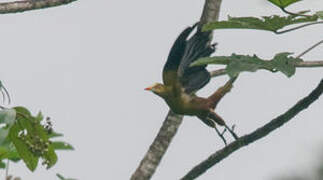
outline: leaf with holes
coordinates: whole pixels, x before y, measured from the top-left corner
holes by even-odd
[[[281,29],[289,25],[297,24],[302,23],[309,22],[313,22],[318,20],[318,16],[316,15],[304,17],[299,17],[291,15],[282,17],[283,16],[274,15],[272,16],[263,16],[262,18],[250,17],[232,17],[228,16],[228,20],[226,21],[220,21],[209,23],[203,26],[202,30],[205,31],[215,30],[220,29],[250,29],[261,30],[270,31],[276,33]]]
[[[266,60],[262,59],[255,55],[254,56],[244,55],[239,55],[233,54],[230,56],[218,56],[214,57],[202,58],[198,60],[191,64],[191,66],[199,66],[211,64],[223,64],[227,65],[226,70],[230,77],[235,77],[240,73],[245,71],[254,72],[260,69],[269,70],[267,71],[275,72],[280,71],[288,77],[290,77],[295,74],[296,69],[295,64],[303,60],[299,58],[295,58],[288,56],[293,53],[283,52],[285,53],[280,53],[276,54],[272,60]]]

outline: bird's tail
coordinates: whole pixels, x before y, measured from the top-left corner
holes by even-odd
[[[220,87],[217,91],[210,96],[209,95],[208,100],[210,102],[210,106],[212,109],[216,109],[215,108],[222,98],[226,93],[230,92],[230,91],[233,86],[234,81],[238,78],[237,77],[233,77],[235,78],[232,78],[228,81],[227,82],[224,86]]]

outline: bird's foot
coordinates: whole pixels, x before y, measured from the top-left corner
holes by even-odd
[[[225,125],[225,127],[235,139],[236,140],[239,138],[235,132],[234,133],[235,126],[234,124],[231,128],[229,127],[225,124],[224,127]]]
[[[225,146],[227,146],[227,142],[224,136],[225,133],[227,129],[224,129],[222,132],[222,133],[218,130],[216,126],[214,126],[214,128],[216,131],[218,135],[222,140],[224,142]]]

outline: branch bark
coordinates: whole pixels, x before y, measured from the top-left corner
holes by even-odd
[[[149,148],[148,152],[146,154],[138,167],[133,175],[132,174],[131,180],[146,180],[151,178],[158,166],[163,156],[166,152],[169,146],[179,127],[182,122],[183,116],[180,116],[170,111],[169,112],[163,124],[158,133],[158,134]]]
[[[270,133],[283,125],[289,121],[300,112],[305,109],[309,107],[312,103],[320,97],[323,92],[323,78],[318,86],[306,97],[301,100],[297,103],[291,108],[283,114],[274,119],[262,127],[258,129],[251,133],[241,137],[227,146],[211,155],[205,160],[196,166],[184,176],[181,180],[190,180],[194,179],[198,177],[216,164],[220,162],[231,154],[239,149],[264,137]]]
[[[10,2],[0,3],[0,14],[5,14],[22,12],[31,10],[35,10],[40,9],[53,7],[62,5],[67,4],[78,0],[26,0],[24,1],[18,1]]]
[[[170,112],[169,112],[157,136],[152,144],[134,173],[131,177],[131,180],[149,180],[152,176],[156,170],[163,156],[166,152],[172,140],[181,124],[183,117]],[[206,0],[200,21],[200,25],[210,22],[217,21],[219,16],[220,8],[222,0]]]

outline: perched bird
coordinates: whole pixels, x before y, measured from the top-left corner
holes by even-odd
[[[209,126],[215,128],[217,124],[221,126],[225,126],[236,139],[237,137],[230,128],[226,126],[225,122],[214,110],[216,106],[223,96],[232,89],[232,84],[235,80],[235,78],[231,79],[222,87],[217,90],[217,91],[207,98],[199,97],[195,95],[195,92],[204,87],[210,80],[210,73],[206,70],[206,66],[202,66],[190,67],[190,64],[200,58],[205,57],[209,57],[215,50],[215,44],[211,44],[210,41],[211,32],[203,32],[197,27],[198,23],[193,26],[187,28],[178,36],[171,49],[167,61],[163,69],[163,84],[157,83],[145,89],[151,91],[164,99],[172,111],[177,114],[184,115],[196,116]],[[195,28],[198,30],[189,38],[190,35]],[[220,135],[219,131],[216,129],[219,135]]]

